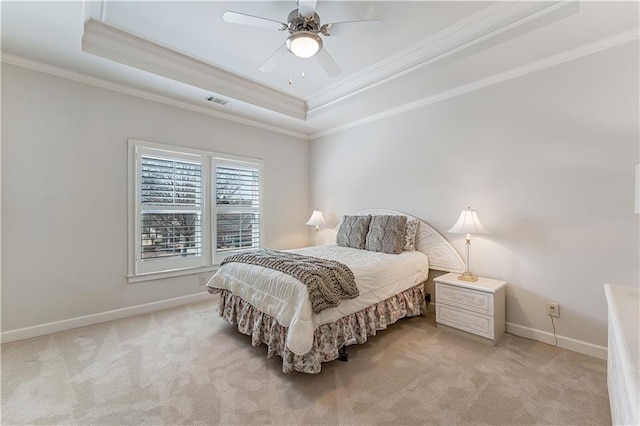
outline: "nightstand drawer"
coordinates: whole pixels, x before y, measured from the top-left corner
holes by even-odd
[[[472,333],[490,339],[494,339],[494,318],[486,315],[478,314],[438,303],[436,306],[436,321],[440,323]]]
[[[441,303],[453,305],[479,313],[493,316],[494,307],[493,304],[493,294],[484,292],[476,291],[436,282],[436,303],[439,304]]]

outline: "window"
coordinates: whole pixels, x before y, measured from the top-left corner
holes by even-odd
[[[170,276],[213,269],[214,265],[227,255],[240,251],[258,249],[261,243],[261,211],[262,165],[261,161],[131,140],[130,147],[132,162],[131,203],[133,207],[130,213],[130,251],[134,254],[130,257],[129,276],[133,282],[140,277],[155,278],[159,274]]]
[[[260,244],[260,172],[259,168],[242,163],[218,160],[215,167],[216,209],[216,249],[218,253],[242,249],[258,248]]]

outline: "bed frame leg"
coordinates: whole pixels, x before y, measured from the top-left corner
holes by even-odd
[[[339,350],[339,355],[338,359],[341,361],[346,362],[348,361],[348,355],[346,351],[346,346],[342,346]]]

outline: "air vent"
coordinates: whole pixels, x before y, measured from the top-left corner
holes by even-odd
[[[220,98],[213,96],[209,96],[205,98],[207,101],[219,104],[225,106],[228,102],[229,101],[222,98]]]

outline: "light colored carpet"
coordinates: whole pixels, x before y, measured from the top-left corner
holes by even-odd
[[[215,310],[216,296],[210,301],[2,345],[2,424],[103,424],[122,425],[145,424],[235,424],[394,424],[545,424],[600,425],[611,424],[606,385],[606,362],[507,334],[496,347],[474,341],[450,330],[435,327],[433,315],[401,320],[362,345],[349,347],[349,362],[327,362],[319,375],[281,373],[281,358],[266,359],[266,346],[251,347],[250,340],[219,318]]]

